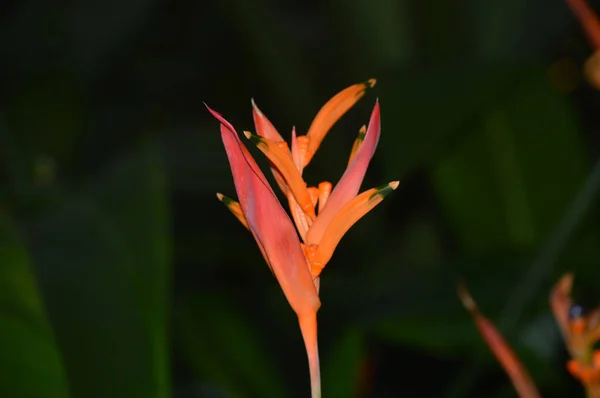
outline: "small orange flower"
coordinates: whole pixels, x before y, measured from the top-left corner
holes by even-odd
[[[550,295],[550,304],[564,339],[571,358],[567,364],[568,371],[583,384],[589,398],[600,398],[600,350],[594,349],[594,345],[600,340],[600,308],[597,308],[586,315],[580,306],[573,303],[570,294],[573,282],[573,274],[566,274],[556,283]],[[464,286],[459,286],[459,295],[464,305],[471,313],[484,339],[509,376],[520,398],[539,398],[540,394],[527,372],[503,337],[491,322],[480,313],[475,303]]]
[[[594,52],[585,63],[584,70],[589,82],[597,89],[600,89],[600,20],[589,5],[585,0],[565,0],[573,13],[579,20],[587,35]]]
[[[330,182],[322,182],[316,186],[308,187],[302,177],[302,172],[311,160],[325,136],[338,119],[350,109],[376,81],[372,80],[351,86],[336,95],[323,106],[314,119],[306,135],[298,136],[293,128],[290,148],[272,124],[252,101],[256,135],[246,131],[244,135],[262,151],[268,159],[274,178],[287,200],[294,224],[290,219],[273,192],[264,175],[241,141],[233,126],[218,113],[207,107],[214,117],[220,121],[221,134],[232,172],[239,203],[218,193],[217,196],[253,235],[265,260],[278,281],[292,309],[296,312],[308,355],[311,383],[312,398],[321,398],[316,314],[320,306],[318,291],[321,271],[331,258],[337,245],[348,229],[399,185],[398,180],[357,194],[378,142],[380,133],[380,109],[377,101],[367,128],[362,127],[351,151],[348,167],[334,189]]]
[[[600,339],[600,307],[584,315],[582,308],[573,302],[570,294],[573,282],[573,274],[566,274],[560,279],[551,292],[550,299],[552,309],[561,331],[571,358],[567,365],[569,372],[583,384],[591,397],[600,398],[600,350],[595,350],[594,346]]]

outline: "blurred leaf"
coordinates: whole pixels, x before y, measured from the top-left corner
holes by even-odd
[[[569,14],[565,1],[528,0],[530,1],[512,0],[489,3],[484,3],[477,0],[466,0],[463,9],[466,15],[467,34],[478,56],[488,60],[497,60],[501,59],[521,62],[525,59],[545,59],[549,48],[556,45],[556,41],[564,38],[564,31],[569,22]]]
[[[210,194],[211,198],[220,190],[226,192],[225,187],[230,187],[229,197],[233,195],[233,188],[231,172],[228,166],[227,159],[221,140],[219,132],[219,125],[217,121],[199,126],[187,126],[172,130],[164,135],[162,146],[166,161],[166,166],[171,186],[178,193]]]
[[[505,247],[527,248],[537,244],[547,234],[561,216],[583,182],[585,175],[585,157],[570,106],[562,96],[552,91],[540,70],[527,75],[520,85],[514,87],[512,94],[496,107],[490,108],[474,134],[446,152],[432,171],[431,178],[441,204],[456,231],[462,246],[470,253]]]
[[[93,79],[105,72],[106,68],[111,66],[111,61],[118,55],[130,49],[135,42],[139,33],[152,18],[160,2],[156,0],[131,0],[124,2],[113,0],[98,2],[91,0],[84,0],[72,4],[66,19],[67,39],[75,65],[75,70],[88,79]]]
[[[251,50],[253,64],[247,61],[241,71],[248,69],[253,71],[251,81],[261,77],[261,82],[270,86],[271,95],[276,97],[286,104],[286,113],[295,118],[305,112],[313,101],[314,95],[305,67],[306,63],[299,53],[296,46],[290,46],[291,25],[283,22],[273,11],[268,0],[256,0],[252,2],[241,0],[226,0],[216,2],[226,20],[236,29],[243,46]],[[223,91],[229,88],[223,85]],[[238,87],[231,87],[230,90],[234,90]]]
[[[254,397],[276,398],[287,396],[280,372],[274,363],[271,363],[269,352],[261,337],[259,330],[236,308],[228,304],[224,296],[209,294],[203,294],[186,299],[185,303],[178,315],[178,321],[182,344],[184,348],[186,357],[198,376],[215,384],[227,392],[229,397],[241,398]]]
[[[4,56],[2,60],[21,72],[29,72],[40,69],[40,67],[46,68],[50,65],[54,65],[60,57],[56,57],[56,29],[55,22],[63,12],[63,8],[44,1],[31,0],[18,3],[18,7],[13,7],[13,13],[7,13],[8,18],[5,19],[0,27],[0,46]]]
[[[342,330],[341,334],[335,342],[322,366],[323,388],[323,396],[328,397],[356,397],[363,393],[359,390],[363,387],[364,379],[364,372],[366,369],[366,350],[363,331],[355,327],[349,327]]]
[[[474,120],[480,112],[506,93],[515,76],[514,70],[500,65],[475,65],[462,62],[450,62],[425,71],[420,71],[415,75],[407,74],[403,77],[398,77],[385,81],[381,80],[378,90],[381,94],[382,118],[382,140],[378,148],[380,161],[385,162],[389,175],[403,175],[411,171],[425,161],[431,160],[440,150],[445,148],[451,138]]]
[[[413,19],[411,13],[410,0],[381,0],[368,2],[360,0],[347,1],[339,0],[330,0],[326,2],[329,12],[329,17],[335,21],[344,20],[344,23],[332,23],[331,27],[338,30],[340,45],[345,47],[346,51],[352,62],[339,72],[352,76],[350,72],[356,72],[358,63],[360,71],[369,75],[379,70],[387,70],[405,65],[411,61],[414,55]]]
[[[470,350],[473,340],[478,336],[470,318],[457,316],[453,317],[444,317],[438,314],[424,314],[420,317],[393,317],[380,321],[374,330],[377,336],[384,341],[396,344],[430,351],[439,354],[443,352],[447,354],[460,354]]]
[[[47,320],[34,277],[30,270],[28,256],[11,221],[4,212],[0,212],[0,353],[0,375],[0,395],[5,397],[26,398],[48,397],[65,398],[69,396],[66,377],[61,357],[50,326]]]
[[[169,241],[164,173],[152,147],[144,146],[130,157],[119,161],[86,193],[64,202],[53,212],[40,221],[32,224],[29,233],[43,294],[46,299],[49,316],[63,352],[73,395],[77,397],[169,397],[170,393],[168,375],[169,365],[166,328],[167,287],[169,283]]]
[[[15,132],[15,136],[22,152],[30,152],[35,157],[42,155],[54,157],[65,161],[72,153],[75,142],[82,130],[82,119],[85,101],[77,82],[75,82],[71,73],[63,70],[51,70],[26,80],[11,102],[7,115],[7,121],[10,125],[11,130]]]
[[[381,282],[367,282],[364,286],[375,286],[377,290],[369,297],[362,297],[362,323],[377,337],[394,344],[405,345],[447,354],[462,354],[473,350],[473,339],[478,337],[477,331],[468,312],[464,310],[457,296],[456,287],[460,279],[465,280],[481,308],[485,310],[486,315],[493,319],[499,314],[513,286],[521,265],[529,254],[513,254],[496,252],[481,256],[475,256],[454,261],[438,264],[433,268],[429,267],[415,270],[410,274],[405,272],[403,278],[390,275],[388,284]],[[395,259],[395,254],[388,252],[381,255],[382,260],[374,262],[386,266],[386,258]],[[388,260],[393,264],[396,260]],[[542,302],[546,304],[545,296]]]

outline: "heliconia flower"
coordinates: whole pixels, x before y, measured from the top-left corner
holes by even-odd
[[[589,398],[600,398],[600,350],[593,348],[600,339],[600,307],[585,315],[580,305],[574,304],[570,294],[573,282],[573,274],[565,274],[556,284],[553,288],[550,295],[550,304],[556,320],[564,339],[571,358],[567,364],[568,371],[583,384]],[[511,379],[514,386],[521,398],[531,398],[540,396],[538,391],[528,374],[504,339],[491,322],[481,315],[475,303],[464,286],[460,285],[458,294],[464,305],[472,314],[483,337]]]
[[[466,309],[470,312],[481,335],[509,377],[520,398],[540,398],[541,396],[535,384],[525,368],[504,338],[491,321],[481,314],[475,302],[464,285],[459,285],[458,292],[459,297]]]
[[[322,182],[316,187],[308,187],[302,177],[303,170],[310,162],[322,141],[335,122],[363,96],[366,89],[376,84],[374,79],[366,82],[349,87],[337,94],[321,108],[305,135],[297,136],[293,128],[291,147],[283,140],[280,134],[252,100],[253,114],[257,135],[245,130],[244,135],[266,155],[277,184],[287,199],[293,223],[279,202],[261,170],[242,143],[233,126],[218,113],[207,107],[214,117],[220,121],[221,134],[232,172],[239,203],[220,194],[216,195],[253,235],[265,260],[278,281],[292,309],[296,312],[307,351],[311,380],[312,398],[321,398],[316,314],[320,306],[319,289],[321,272],[332,256],[335,248],[348,229],[399,185],[397,181],[357,194],[378,142],[380,133],[380,110],[378,101],[375,105],[367,128],[361,128],[353,147],[347,169],[333,190],[330,182]]]
[[[596,88],[600,90],[600,20],[596,14],[585,0],[565,0],[576,17],[578,18],[587,35],[594,52],[588,59],[585,64],[584,69],[589,82]]]
[[[600,350],[593,348],[600,339],[600,308],[595,309],[586,314],[579,305],[574,304],[570,294],[573,282],[573,274],[566,274],[555,285],[550,296],[550,302],[556,320],[561,331],[571,358],[567,365],[569,372],[585,386],[589,397],[600,398]]]

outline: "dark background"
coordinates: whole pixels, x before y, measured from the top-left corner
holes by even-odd
[[[232,0],[209,1],[107,0],[57,1],[27,0],[2,3],[0,32],[0,396],[10,398],[308,397],[309,385],[306,358],[296,320],[250,235],[215,198],[215,192],[236,196],[216,122],[203,107],[202,100],[228,118],[239,130],[252,129],[251,96],[286,138],[294,125],[302,135],[322,104],[348,85],[376,77],[379,83],[333,129],[304,175],[309,183],[338,180],[359,127],[366,123],[377,96],[382,106],[382,136],[362,189],[401,179],[400,188],[349,231],[321,277],[320,343],[324,397],[515,397],[515,393],[456,297],[455,284],[464,279],[484,312],[500,327],[547,397],[583,396],[583,390],[565,371],[566,354],[547,302],[550,286],[568,269],[576,274],[576,297],[587,307],[598,302],[600,247],[598,191],[600,184],[600,94],[587,84],[580,70],[591,50],[577,21],[561,0],[326,0],[322,1]]]

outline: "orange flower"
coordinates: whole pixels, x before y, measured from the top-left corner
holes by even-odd
[[[565,0],[574,14],[579,20],[587,35],[594,52],[588,59],[585,64],[584,69],[589,82],[596,88],[600,90],[600,20],[585,0]]]
[[[600,398],[600,350],[594,349],[594,345],[600,340],[600,307],[585,315],[579,305],[573,303],[570,294],[573,282],[573,274],[566,274],[556,283],[550,295],[550,304],[564,339],[571,358],[567,364],[568,371],[583,384],[589,398]],[[503,337],[491,322],[481,314],[465,287],[460,285],[458,294],[464,305],[472,314],[481,334],[509,376],[520,398],[539,398],[540,394],[527,372]]]
[[[336,95],[321,108],[305,136],[297,136],[293,128],[290,148],[272,124],[252,101],[256,135],[246,131],[244,135],[262,151],[268,159],[275,179],[287,200],[294,223],[290,219],[273,192],[264,175],[241,141],[233,127],[218,113],[206,107],[221,123],[220,130],[232,172],[239,203],[220,194],[216,195],[253,235],[265,260],[278,281],[292,309],[296,312],[307,351],[311,380],[312,398],[321,398],[316,314],[320,306],[318,293],[320,273],[330,259],[337,245],[348,229],[364,215],[382,201],[384,197],[398,186],[398,180],[357,194],[378,142],[380,133],[380,111],[378,101],[372,112],[368,128],[361,128],[353,147],[347,169],[332,191],[332,183],[322,182],[316,187],[308,187],[302,177],[303,170],[308,165],[328,131],[364,94],[366,89],[376,84],[373,78],[367,82],[350,86]]]
[[[600,398],[600,350],[594,349],[594,345],[600,340],[600,308],[595,309],[587,314],[584,314],[582,308],[578,305],[573,303],[570,294],[573,282],[573,274],[565,274],[557,283],[553,289],[550,298],[551,306],[558,324],[560,328],[568,350],[572,359],[567,364],[567,368],[572,375],[582,383],[588,392],[589,397]]]

